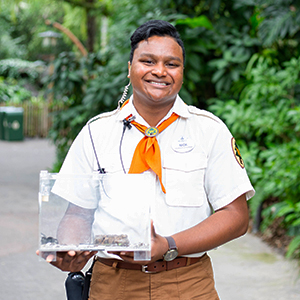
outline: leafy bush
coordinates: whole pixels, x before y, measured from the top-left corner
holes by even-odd
[[[18,104],[31,98],[32,95],[37,96],[41,87],[41,75],[45,68],[44,63],[40,62],[30,62],[25,60],[17,59],[5,59],[0,61],[0,102],[9,102],[13,104]]]
[[[1,58],[12,57],[24,57],[26,52],[26,50],[24,46],[20,45],[22,39],[18,38],[13,39],[7,32],[6,32],[1,35],[0,36],[0,45],[1,43],[0,52],[0,56]],[[1,19],[0,22],[0,28],[2,27],[1,24]]]
[[[248,83],[242,91],[239,101],[233,100],[226,102],[217,99],[211,104],[210,109],[223,118],[240,143],[240,147],[245,159],[248,172],[257,192],[256,196],[250,201],[250,205],[253,217],[262,202],[275,197],[278,203],[268,208],[263,212],[264,220],[262,226],[266,229],[277,217],[283,217],[282,225],[290,235],[295,237],[289,248],[288,255],[299,255],[300,243],[299,237],[300,231],[300,170],[299,166],[300,154],[300,58],[294,58],[284,63],[282,69],[278,66],[271,66],[264,60],[258,62],[256,67],[249,70],[246,76]]]
[[[9,78],[5,79],[2,77],[0,77],[0,103],[4,103],[17,104],[24,102],[26,100],[30,99],[31,95],[31,93],[26,89],[19,85],[16,80],[12,79]]]
[[[57,149],[57,160],[53,171],[58,171],[71,144],[81,129],[89,119],[98,114],[116,108],[118,100],[122,94],[122,90],[127,83],[127,65],[120,63],[118,59],[110,60],[105,64],[99,60],[95,54],[91,54],[86,57],[79,57],[72,53],[61,53],[59,57],[55,62],[55,70],[53,75],[49,78],[47,83],[53,83],[53,88],[48,92],[52,92],[54,96],[54,101],[64,102],[66,108],[61,111],[55,113],[52,127],[49,133],[49,137],[55,142]],[[123,57],[123,61],[127,60]]]
[[[53,113],[53,124],[49,132],[49,137],[55,142],[57,150],[56,161],[53,171],[58,171],[70,146],[87,118],[87,113],[82,105],[82,101],[86,87],[86,83],[88,79],[87,72],[87,67],[88,59],[82,58],[73,53],[67,52],[62,52],[54,63],[54,74],[48,78],[46,78],[45,85],[52,88],[48,90],[49,96],[53,99],[54,103],[58,102],[64,106],[62,110],[57,112]]]
[[[0,76],[12,78],[16,79],[27,78],[32,81],[36,81],[39,77],[41,71],[43,71],[45,67],[43,62],[31,62],[24,60],[18,59],[14,58],[16,59],[8,59],[0,60]],[[41,70],[39,71],[38,67],[39,68],[40,66]]]
[[[43,40],[39,34],[49,30],[49,28],[45,23],[45,19],[54,19],[59,22],[62,20],[65,12],[63,4],[63,1],[44,0],[42,1],[31,0],[29,1],[0,1],[0,59],[16,58],[34,61],[45,58],[50,54],[55,55],[66,49],[71,49],[70,41],[65,42],[63,39],[58,39],[56,46],[51,48],[43,46]]]

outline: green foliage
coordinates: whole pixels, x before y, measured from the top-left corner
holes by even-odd
[[[79,132],[88,116],[87,116],[89,112],[84,109],[82,102],[85,92],[86,84],[88,80],[88,72],[90,69],[90,58],[79,57],[74,53],[62,52],[54,64],[54,74],[48,78],[45,84],[51,87],[48,91],[51,98],[54,97],[54,102],[64,102],[64,110],[54,113],[53,114],[53,124],[48,136],[55,142],[57,149],[57,161],[55,164],[54,171],[58,171],[65,156],[72,142]]]
[[[290,61],[283,63],[283,68],[276,66],[269,66],[264,60],[254,68],[250,69],[246,76],[248,83],[241,92],[239,101],[233,100],[226,102],[216,99],[209,108],[223,118],[238,140],[243,140],[241,149],[246,153],[246,166],[257,192],[256,196],[249,202],[254,216],[260,203],[269,198],[277,198],[279,203],[265,210],[263,228],[267,227],[275,218],[284,217],[282,224],[293,237],[300,234],[299,218],[300,210],[299,200],[300,196],[300,158],[300,70],[300,59],[292,58]],[[295,250],[296,241],[292,243],[289,254]]]
[[[296,202],[295,200],[287,200],[275,204],[269,207],[263,212],[264,218],[270,222],[274,221],[274,219],[278,218],[283,217],[283,221],[282,225],[286,228],[288,235],[293,237],[289,245],[286,253],[287,257],[300,257],[300,201]],[[262,224],[265,226],[266,228],[266,224]]]
[[[21,57],[21,58],[25,56],[26,50],[24,46],[20,45],[22,39],[18,38],[13,39],[8,33],[9,32],[6,32],[1,35],[0,36],[0,46],[1,44],[0,51],[0,58],[17,57]],[[2,27],[0,24],[0,28]]]
[[[176,20],[176,24],[186,25],[192,28],[204,27],[208,29],[213,29],[212,23],[210,21],[205,15],[203,15],[198,17],[192,18],[178,19]]]
[[[27,100],[31,99],[32,96],[37,96],[41,87],[41,75],[44,70],[45,72],[45,66],[43,62],[31,62],[15,58],[16,59],[8,59],[0,60],[0,103],[3,102],[14,104],[19,104]]]
[[[87,71],[86,67],[87,61],[84,57],[82,58],[72,52],[62,52],[54,62],[54,71],[52,75],[46,79],[48,84],[54,84],[53,92],[52,90],[49,91],[54,93],[54,97],[59,99],[65,96],[69,98],[73,106],[81,103],[82,98],[83,94],[84,84],[87,79]]]
[[[19,85],[16,80],[9,78],[5,79],[4,77],[0,77],[0,103],[4,103],[17,104],[21,103],[31,98],[31,93],[26,89]]]
[[[183,7],[181,1],[166,1],[169,3],[173,3],[172,7],[179,13],[186,13],[185,18],[181,17],[175,22],[183,40],[185,43],[187,58],[185,69],[185,79],[182,93],[185,97],[186,102],[203,108],[207,108],[207,99],[217,96],[227,99],[230,94],[233,83],[238,82],[242,76],[249,60],[255,52],[257,47],[261,45],[261,41],[252,33],[253,29],[249,20],[254,14],[254,4],[243,6],[236,5],[239,1],[224,2],[216,0],[208,1],[202,0],[195,4],[193,0]]]
[[[0,59],[11,58],[16,58],[33,61],[41,59],[46,57],[50,54],[57,54],[64,50],[71,49],[71,43],[68,39],[69,45],[62,39],[58,39],[56,46],[51,48],[44,47],[42,44],[43,39],[38,35],[45,31],[51,30],[45,23],[45,19],[54,19],[60,23],[63,18],[64,10],[61,1],[43,0],[29,0],[25,1],[4,1],[0,2]]]
[[[261,13],[261,17],[263,20],[259,26],[259,35],[264,42],[264,45],[269,46],[276,42],[288,37],[293,37],[300,29],[300,16],[298,12],[299,10],[299,2],[291,0],[281,0],[273,1],[264,1],[263,6],[264,8]]]
[[[34,63],[27,61],[19,59],[3,59],[5,60],[0,60],[0,76],[12,78],[16,79],[25,78],[25,77],[32,81],[34,81],[38,79],[40,74],[39,68],[43,70],[44,66],[42,62],[38,63],[38,62]]]

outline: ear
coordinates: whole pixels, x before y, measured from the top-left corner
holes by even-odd
[[[129,60],[128,63],[128,73],[127,77],[130,78],[130,76],[131,64]]]

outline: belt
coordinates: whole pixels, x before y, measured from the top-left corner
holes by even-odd
[[[206,256],[206,254],[203,255],[203,256],[195,258],[185,257],[179,257],[175,259],[172,261],[167,261],[159,260],[155,262],[144,265],[130,263],[119,260],[113,259],[109,259],[98,257],[97,256],[97,261],[108,266],[116,268],[134,270],[139,270],[143,272],[144,273],[156,273],[164,271],[167,271],[178,268],[194,264],[198,262]]]

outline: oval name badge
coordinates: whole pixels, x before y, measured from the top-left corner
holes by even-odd
[[[181,137],[180,139],[176,140],[172,143],[172,149],[177,152],[182,153],[188,152],[192,150],[195,146],[195,145],[194,141],[189,138],[187,138]]]

